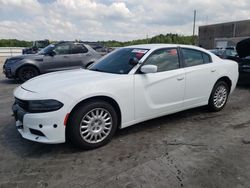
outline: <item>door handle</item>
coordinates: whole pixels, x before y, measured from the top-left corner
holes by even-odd
[[[62,56],[65,58],[70,58],[67,56]]]
[[[181,77],[176,79],[179,81],[180,81],[184,79],[184,77]]]
[[[86,54],[86,56],[90,57],[92,55],[90,54]]]
[[[211,72],[216,72],[216,69],[212,69]]]

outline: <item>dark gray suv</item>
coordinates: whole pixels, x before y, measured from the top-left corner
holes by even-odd
[[[35,54],[17,56],[6,59],[3,67],[3,71],[7,78],[16,78],[23,82],[38,75],[50,72],[64,70],[80,68],[85,68],[97,60],[102,56],[89,46],[81,42],[57,42],[59,43],[52,44],[41,50],[39,53]]]

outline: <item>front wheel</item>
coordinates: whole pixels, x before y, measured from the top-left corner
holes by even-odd
[[[117,115],[115,110],[112,105],[104,101],[100,100],[96,100],[85,103],[77,108],[70,117],[68,127],[67,126],[68,139],[76,145],[81,148],[86,149],[93,149],[104,145],[109,142],[112,137],[116,131],[118,122]]]
[[[35,67],[31,66],[24,66],[22,67],[21,67],[18,71],[17,75],[20,81],[23,82],[24,82],[36,76],[38,76],[39,72],[38,71]]]
[[[223,81],[220,81],[216,83],[213,89],[210,97],[208,106],[211,111],[218,111],[222,110],[225,106],[226,105],[229,93],[229,87],[227,83]]]

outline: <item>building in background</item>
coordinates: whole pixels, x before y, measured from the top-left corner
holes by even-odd
[[[199,46],[208,49],[218,48],[222,48],[234,46],[240,41],[246,38],[250,38],[250,20],[242,20],[244,21],[239,21],[224,23],[210,25],[200,26],[199,29]]]

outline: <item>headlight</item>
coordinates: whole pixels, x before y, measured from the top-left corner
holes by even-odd
[[[28,111],[34,113],[45,112],[49,112],[58,110],[63,107],[63,104],[60,102],[56,100],[48,99],[50,100],[36,100],[28,101]]]

